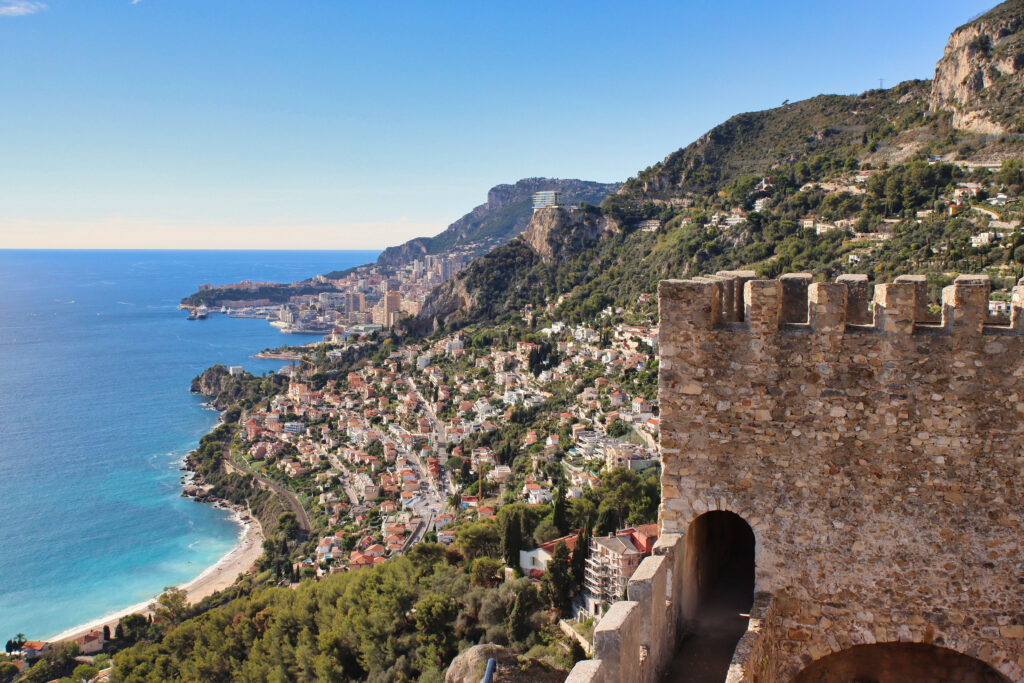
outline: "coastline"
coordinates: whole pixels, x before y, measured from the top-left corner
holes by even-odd
[[[207,568],[195,578],[177,586],[186,591],[189,604],[194,604],[209,596],[234,584],[240,574],[247,573],[262,554],[263,533],[259,521],[243,510],[233,507],[235,520],[241,526],[238,544],[224,555],[213,565]],[[93,630],[109,626],[112,633],[121,618],[133,613],[150,614],[149,608],[160,594],[158,594],[147,600],[108,614],[99,618],[66,630],[47,639],[47,643],[73,640]]]

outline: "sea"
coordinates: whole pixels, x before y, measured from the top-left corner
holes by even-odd
[[[251,355],[267,348],[313,341],[318,337],[283,334],[261,319],[233,319],[217,314],[191,322],[177,304],[202,283],[225,284],[242,280],[293,281],[374,261],[376,251],[0,251],[0,642],[22,632],[30,639],[41,639],[152,598],[164,588],[192,580],[238,544],[240,528],[225,511],[181,497],[181,460],[216,423],[218,415],[188,390],[191,379],[213,364],[240,365],[258,375],[280,369],[285,362],[254,359]]]

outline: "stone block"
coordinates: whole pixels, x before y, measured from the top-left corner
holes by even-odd
[[[839,283],[812,283],[808,289],[808,297],[809,323],[812,329],[821,333],[842,334],[845,329],[847,312],[847,286]]]
[[[660,319],[667,322],[669,329],[692,330],[704,330],[711,329],[720,322],[721,290],[720,283],[705,279],[660,281],[658,293],[659,299]],[[670,344],[675,339],[670,335],[668,339]]]
[[[603,661],[606,683],[626,683],[635,679],[636,673],[640,669],[639,654],[640,626],[639,622],[643,617],[634,601],[620,601],[613,604],[595,628],[593,637],[594,657]]]
[[[565,680],[565,683],[610,683],[605,674],[605,669],[601,660],[585,660],[577,662]]]
[[[895,284],[876,285],[874,296],[874,320],[876,329],[881,332],[908,335],[912,334],[914,327],[914,308],[915,304],[914,285],[907,283]]]
[[[782,289],[781,284],[775,280],[752,280],[745,283],[744,288],[744,320],[752,333],[768,335],[776,332],[779,328],[781,317]]]
[[[915,322],[935,322],[936,318],[929,313],[928,298],[928,289],[927,276],[923,275],[914,274],[912,275],[903,275],[899,276],[894,279],[895,283],[911,284],[914,289],[914,318]]]
[[[983,327],[988,318],[988,302],[991,284],[987,276],[968,276],[962,275],[957,277],[953,284],[942,289],[942,326],[956,335],[977,336],[982,335]]]

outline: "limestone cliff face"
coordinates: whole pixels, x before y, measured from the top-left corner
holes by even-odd
[[[230,380],[230,376],[227,368],[222,365],[216,365],[206,369],[201,375],[194,378],[191,383],[191,391],[202,395],[209,398],[215,397],[225,390]]]
[[[954,127],[978,133],[997,134],[1008,132],[1022,132],[1024,117],[1020,109],[1024,96],[1024,0],[1009,0],[952,33],[943,56],[937,65],[932,87],[930,107],[934,111],[952,111]]]
[[[428,294],[419,313],[416,317],[413,327],[421,331],[432,331],[437,329],[441,326],[454,314],[466,311],[475,306],[478,299],[478,292],[468,290],[466,278],[460,277],[449,281],[437,287]]]
[[[581,247],[599,240],[608,234],[619,231],[618,223],[606,216],[583,211],[571,211],[561,208],[550,208],[536,211],[523,235],[524,240],[542,259],[545,263],[551,263],[563,253],[576,251]]]
[[[523,234],[476,260],[455,278],[434,289],[426,298],[419,314],[407,325],[418,331],[430,331],[459,318],[465,321],[485,319],[495,320],[512,310],[517,310],[534,296],[538,283],[554,277],[563,262],[583,249],[620,230],[619,223],[595,210],[570,210],[562,208],[550,208],[535,212]]]

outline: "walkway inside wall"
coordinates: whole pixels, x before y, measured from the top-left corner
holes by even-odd
[[[738,515],[724,511],[712,511],[700,516],[692,522],[687,532],[685,564],[683,582],[683,605],[684,617],[689,627],[666,676],[666,681],[696,683],[719,683],[725,679],[735,646],[745,631],[754,594],[755,538],[751,527]]]

